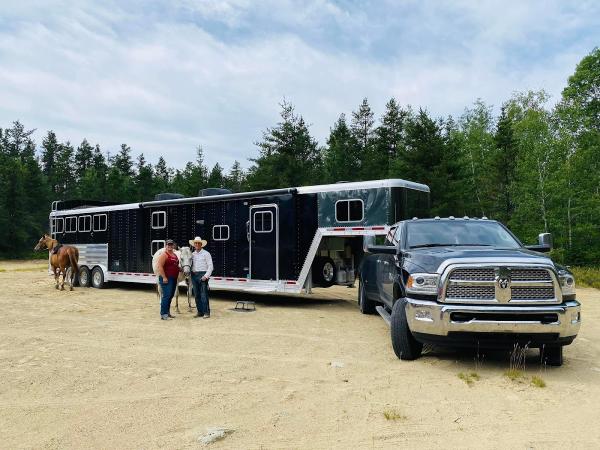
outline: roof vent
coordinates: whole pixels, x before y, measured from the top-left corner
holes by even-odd
[[[201,189],[199,192],[199,196],[202,197],[212,196],[219,195],[232,194],[232,191],[228,189],[222,188],[207,188],[205,189]]]
[[[176,193],[160,193],[155,195],[155,199],[156,201],[177,199],[184,198],[186,197],[182,194]]]

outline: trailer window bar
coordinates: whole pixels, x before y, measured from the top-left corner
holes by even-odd
[[[260,211],[254,213],[253,224],[253,231],[257,233],[269,233],[273,231],[273,213],[270,211]]]
[[[165,240],[153,240],[151,243],[151,254],[152,256],[160,249],[165,247]]]
[[[152,221],[151,225],[152,229],[162,229],[166,228],[166,212],[164,211],[156,211],[152,213]]]
[[[52,233],[50,234],[56,234],[63,233],[64,231],[64,219],[62,218],[53,218],[52,221]]]
[[[364,218],[364,203],[362,199],[349,199],[347,200],[338,200],[335,205],[335,210],[336,222],[342,223],[347,222],[361,222]]]
[[[213,225],[212,235],[212,239],[215,241],[224,241],[229,240],[230,232],[229,225],[215,225],[214,227]]]
[[[65,232],[68,233],[75,233],[77,230],[77,217],[73,216],[71,216],[66,218],[65,228]]]
[[[97,214],[93,216],[93,231],[95,232],[106,231],[107,227],[107,214]]]
[[[79,216],[78,221],[78,230],[81,232],[90,232],[92,228],[92,216],[90,215],[85,215],[83,216]]]

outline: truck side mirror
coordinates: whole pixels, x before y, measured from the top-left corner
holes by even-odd
[[[550,233],[540,233],[538,237],[538,242],[540,247],[546,247],[550,249],[548,250],[551,250],[553,246],[553,241],[552,234]]]
[[[534,245],[526,246],[526,248],[534,251],[541,252],[545,253],[551,251],[553,243],[552,237],[552,233],[541,233],[538,237],[538,245]]]
[[[375,235],[371,235],[364,235],[363,238],[363,252],[366,253],[370,253],[369,247],[375,245],[376,239]]]

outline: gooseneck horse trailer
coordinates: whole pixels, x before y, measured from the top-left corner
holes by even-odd
[[[299,187],[240,193],[231,193],[217,189],[204,190],[199,197],[156,196],[163,199],[139,203],[117,204],[78,200],[53,202],[50,217],[50,234],[61,243],[76,246],[80,251],[79,280],[81,285],[99,288],[112,281],[154,283],[155,277],[152,272],[152,256],[170,237],[182,247],[197,235],[208,240],[207,250],[211,253],[214,265],[211,288],[257,292],[297,293],[310,291],[313,286],[353,285],[355,277],[355,270],[362,256],[362,235],[385,235],[393,223],[415,216],[423,217],[429,208],[429,188],[425,185],[398,179],[382,180]]]

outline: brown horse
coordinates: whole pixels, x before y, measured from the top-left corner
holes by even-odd
[[[56,289],[59,289],[59,278],[62,273],[62,282],[60,285],[60,290],[64,290],[64,284],[68,269],[70,269],[69,283],[71,292],[73,289],[73,283],[75,275],[78,271],[78,264],[79,252],[76,247],[65,245],[60,245],[57,240],[52,238],[45,233],[40,239],[34,249],[35,251],[46,249],[49,251],[49,260],[52,267],[56,283]],[[58,245],[58,249],[54,250]]]

